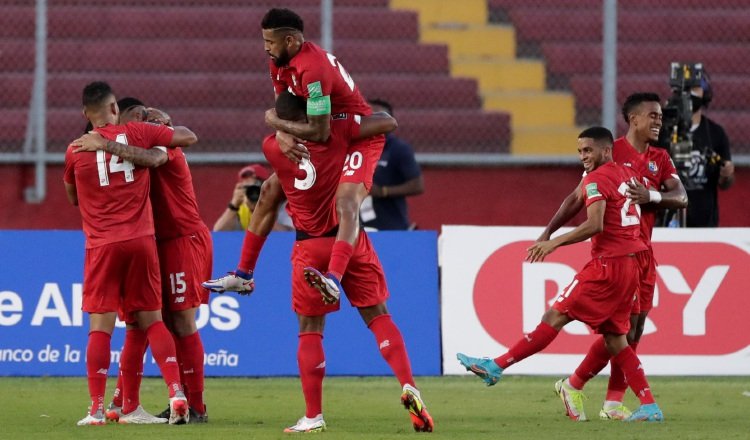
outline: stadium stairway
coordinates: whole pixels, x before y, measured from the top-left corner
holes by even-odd
[[[512,131],[511,152],[515,154],[570,154],[572,142],[580,131],[575,125],[575,106],[573,95],[566,91],[546,91],[545,66],[541,61],[516,57],[516,29],[507,25],[488,24],[488,6],[486,0],[391,0],[391,8],[418,11],[421,41],[425,43],[443,43],[448,45],[451,65],[451,75],[458,77],[468,77],[478,79],[484,109],[510,112]]]
[[[646,0],[629,0],[618,5],[618,57],[617,102],[621,104],[629,94],[640,91],[655,91],[665,100],[671,93],[668,84],[669,66],[672,61],[703,62],[711,76],[714,98],[707,115],[724,126],[735,154],[750,152],[750,90],[745,86],[750,56],[750,0],[718,0],[714,2],[695,0],[666,0],[654,3]],[[544,60],[548,84],[575,95],[577,125],[599,124],[601,117],[601,66],[602,4],[600,0],[488,0],[491,18],[497,23],[512,23],[516,32],[516,47],[520,55]],[[626,127],[622,118],[618,118],[618,133],[624,133]]]

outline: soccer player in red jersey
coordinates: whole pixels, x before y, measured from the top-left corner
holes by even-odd
[[[311,42],[305,41],[303,20],[291,10],[274,8],[267,12],[261,22],[264,48],[270,57],[269,64],[271,77],[276,95],[285,89],[306,100],[307,118],[301,121],[292,121],[278,118],[272,109],[266,113],[266,123],[277,131],[277,141],[285,155],[295,162],[306,156],[304,146],[296,142],[294,137],[314,142],[324,142],[330,137],[332,117],[341,113],[354,114],[363,116],[372,114],[370,107],[361,95],[358,88],[349,74],[335,57]],[[336,207],[340,226],[330,260],[318,268],[310,267],[303,274],[320,292],[328,300],[334,300],[341,294],[341,281],[359,235],[359,212],[362,201],[367,197],[372,181],[372,176],[384,146],[384,136],[377,136],[359,139],[350,145],[347,166],[336,193]]]
[[[628,196],[633,202],[641,205],[641,234],[648,247],[648,252],[638,254],[641,271],[639,290],[639,300],[632,312],[628,340],[632,348],[636,349],[643,333],[646,317],[652,308],[656,276],[656,266],[651,241],[657,208],[683,208],[687,206],[687,195],[667,151],[651,145],[657,141],[662,120],[659,96],[653,93],[637,93],[629,96],[623,105],[622,114],[629,127],[626,136],[616,139],[613,148],[613,160],[617,163],[630,167],[641,176],[640,184],[629,184]],[[596,340],[577,370],[558,388],[561,398],[568,401],[565,407],[576,407],[570,402],[582,402],[581,390],[587,381],[598,374],[606,365],[611,357],[602,340]],[[631,413],[622,403],[627,386],[622,370],[613,363],[607,393],[600,415],[601,419],[625,419]],[[548,240],[551,234],[568,221],[580,210],[584,203],[579,184],[578,188],[567,197],[540,237],[540,241]],[[582,405],[575,411],[581,419],[586,419]]]
[[[164,319],[175,340],[182,381],[190,408],[189,423],[202,423],[208,421],[203,401],[204,379],[204,349],[195,321],[197,311],[201,304],[208,304],[209,292],[199,284],[211,275],[213,254],[210,232],[200,217],[189,168],[181,147],[162,149],[146,149],[136,146],[110,144],[136,165],[151,168],[151,189],[150,194],[154,215],[154,222],[160,266]],[[128,414],[138,403],[138,395],[143,366],[143,355],[147,346],[146,335],[135,326],[129,324],[126,337],[134,348],[123,353],[120,374],[114,398],[105,412],[108,419],[118,421],[123,413]],[[157,109],[147,109],[139,99],[124,98],[117,102],[120,109],[120,124],[125,125],[131,122],[150,122],[172,127],[170,116]],[[82,143],[93,148],[109,151],[105,139],[95,134],[83,136]],[[159,415],[160,419],[170,414],[168,409]]]
[[[189,416],[189,407],[181,385],[174,342],[162,320],[159,270],[151,206],[149,198],[150,178],[149,171],[106,151],[89,152],[84,149],[77,153],[75,142],[66,150],[64,179],[66,192],[71,203],[80,207],[86,241],[86,252],[84,268],[83,310],[89,313],[90,329],[86,358],[91,409],[78,425],[105,424],[103,402],[110,359],[110,341],[117,313],[120,308],[129,322],[135,322],[146,336],[169,390],[171,424],[186,423]],[[112,89],[105,82],[93,82],[83,89],[84,116],[92,123],[94,130],[109,141],[132,142],[148,148],[160,145],[193,144],[197,139],[191,131],[183,127],[172,128],[150,124],[132,123],[125,126],[116,125],[119,112]]]
[[[553,341],[564,326],[574,320],[582,321],[603,336],[606,348],[612,357],[612,362],[620,367],[628,377],[629,385],[641,401],[641,407],[626,420],[661,421],[663,416],[653,397],[638,357],[629,345],[626,337],[630,324],[629,319],[638,288],[640,273],[638,254],[646,252],[648,248],[641,237],[640,226],[640,206],[627,197],[630,182],[641,177],[630,168],[612,162],[612,134],[604,127],[592,127],[579,134],[578,145],[579,156],[587,173],[581,191],[587,207],[587,220],[573,230],[550,240],[537,242],[528,249],[527,260],[532,263],[541,261],[558,247],[575,243],[591,238],[592,246],[592,259],[575,277],[572,283],[563,290],[535,330],[519,340],[508,352],[495,359],[470,357],[458,352],[457,357],[462,365],[483,379],[488,386],[494,385],[501,377],[502,372],[512,365],[542,350]]]
[[[289,161],[279,149],[274,135],[264,138],[263,152],[276,173],[264,183],[247,235],[254,238],[243,243],[242,259],[238,267],[252,273],[265,238],[272,229],[279,204],[286,198],[297,236],[292,256],[292,305],[299,318],[298,364],[306,406],[305,416],[284,432],[302,432],[321,431],[325,429],[322,411],[322,384],[325,374],[325,360],[322,341],[326,314],[340,309],[340,301],[321,301],[319,292],[304,280],[305,268],[325,263],[333,250],[339,225],[335,196],[350,140],[395,130],[395,120],[389,116],[375,115],[363,117],[342,112],[331,119],[331,136],[323,143],[306,143],[311,155],[299,164]],[[367,235],[361,230],[342,281],[347,296],[374,335],[382,356],[390,366],[402,387],[401,402],[409,411],[415,431],[433,431],[433,422],[415,385],[405,344],[402,335],[389,314],[385,302],[389,295],[382,267]],[[279,117],[292,120],[304,119],[304,100],[283,91],[275,102]],[[232,275],[203,284],[215,291],[233,290],[250,293],[255,285],[237,285]]]

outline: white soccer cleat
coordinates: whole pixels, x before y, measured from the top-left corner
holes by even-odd
[[[604,405],[599,414],[600,419],[605,420],[624,420],[630,417],[632,413],[630,410],[621,403],[618,405]]]
[[[140,404],[135,410],[128,414],[122,414],[119,418],[119,423],[124,424],[164,424],[168,422],[168,419],[164,418],[157,417],[148,413]]]
[[[87,413],[86,417],[82,419],[77,422],[77,426],[101,425],[106,425],[106,419],[102,411],[97,411],[97,413],[93,415]]]
[[[227,291],[231,291],[240,293],[249,294],[253,292],[255,285],[252,272],[246,273],[239,271],[231,272],[221,278],[209,280],[202,283],[203,287],[214,292],[222,293]]]
[[[567,384],[566,379],[561,379],[555,383],[555,392],[560,398],[564,405],[566,410],[566,414],[571,420],[581,422],[588,421],[584,408],[584,401],[586,398],[584,394],[581,390],[577,390],[571,386]]]
[[[179,390],[175,395],[175,396],[169,399],[170,414],[169,419],[169,424],[173,425],[178,424],[185,424],[189,422],[189,408],[187,400],[183,392]]]
[[[285,428],[283,432],[286,433],[313,433],[322,432],[326,430],[326,424],[323,418],[322,414],[318,414],[315,418],[308,418],[305,416],[299,419],[295,425]]]

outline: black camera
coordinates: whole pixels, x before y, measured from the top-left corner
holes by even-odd
[[[245,186],[245,194],[248,200],[254,203],[258,201],[260,196],[262,182],[257,182],[252,184]]]
[[[690,92],[692,88],[701,86],[706,74],[702,63],[686,63],[672,62],[669,83],[672,93],[663,108],[663,125],[660,135],[659,144],[668,150],[677,170],[682,174],[691,168],[693,144],[690,129],[692,124],[693,106]]]

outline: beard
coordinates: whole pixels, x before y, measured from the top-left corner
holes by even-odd
[[[276,67],[283,67],[288,65],[290,60],[289,54],[286,51],[282,53],[277,57],[271,57]]]

